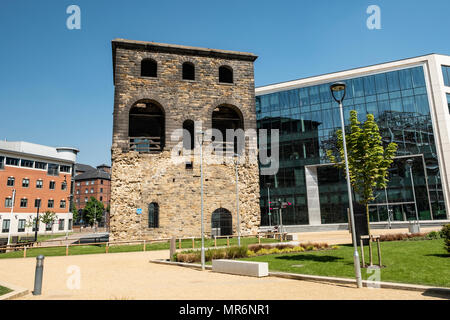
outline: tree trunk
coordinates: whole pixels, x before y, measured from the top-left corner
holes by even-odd
[[[370,236],[371,235],[370,228],[370,220],[369,209],[368,202],[365,203],[366,209],[367,227],[368,227],[369,245],[369,252],[370,254],[369,261],[371,267],[373,263],[372,250],[372,242]]]

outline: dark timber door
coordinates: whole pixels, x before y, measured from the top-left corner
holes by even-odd
[[[228,235],[232,235],[232,215],[227,209],[221,208],[215,210],[212,214],[211,223],[211,228],[214,229],[219,229],[219,235],[221,236]]]

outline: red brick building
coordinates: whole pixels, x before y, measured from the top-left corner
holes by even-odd
[[[75,176],[75,205],[78,210],[82,210],[91,197],[93,197],[103,203],[105,209],[109,207],[111,192],[111,177],[110,173],[111,167],[105,164],[97,166],[97,168],[88,169],[90,166],[79,164],[77,164],[75,171],[80,173]],[[109,217],[105,214],[105,223],[108,224]]]
[[[57,148],[25,142],[0,141],[0,238],[6,238],[9,234],[19,236],[34,232],[34,227],[30,223],[36,218],[38,207],[40,215],[47,211],[53,211],[56,215],[56,221],[51,225],[39,224],[38,229],[39,233],[63,231],[71,230],[73,222],[70,210],[72,183],[72,175],[78,150],[74,148]]]

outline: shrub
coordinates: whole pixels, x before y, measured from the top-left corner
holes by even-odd
[[[444,247],[450,254],[450,224],[444,225],[441,231],[442,234],[444,239]]]
[[[440,232],[434,231],[429,232],[426,236],[429,239],[437,239],[441,238],[441,236]]]

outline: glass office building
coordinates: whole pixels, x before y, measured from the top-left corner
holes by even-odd
[[[424,221],[448,219],[447,206],[447,179],[442,179],[442,167],[445,166],[442,133],[436,120],[445,106],[446,116],[450,118],[448,106],[450,93],[443,93],[446,102],[437,106],[435,95],[445,89],[448,74],[443,75],[446,69],[429,66],[432,55],[421,59],[417,58],[311,78],[257,88],[256,93],[256,106],[258,129],[278,129],[280,138],[279,144],[280,160],[278,173],[270,176],[260,175],[261,226],[280,224],[279,210],[272,210],[269,217],[269,191],[271,201],[280,200],[293,204],[282,210],[282,225],[322,225],[347,223],[348,199],[344,173],[337,169],[326,156],[326,151],[333,148],[340,125],[339,107],[330,94],[330,85],[338,80],[347,84],[347,93],[343,103],[345,124],[348,125],[350,110],[357,110],[359,121],[364,122],[367,114],[373,114],[378,125],[385,145],[392,141],[399,145],[395,160],[389,171],[389,183],[387,188],[376,192],[376,198],[370,205],[370,220],[374,222],[415,220],[417,216]],[[433,71],[442,70],[439,78],[443,85],[432,89]],[[407,159],[412,159],[412,167],[407,165]]]

